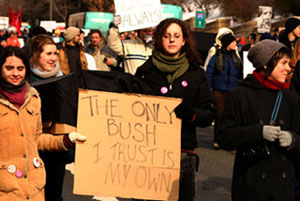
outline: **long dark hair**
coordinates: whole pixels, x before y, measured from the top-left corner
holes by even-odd
[[[154,47],[162,52],[164,52],[164,51],[162,43],[163,34],[164,36],[166,29],[171,25],[169,24],[175,23],[181,27],[183,35],[183,37],[185,41],[185,45],[181,48],[180,53],[185,52],[188,59],[190,63],[196,66],[202,64],[202,61],[199,54],[195,48],[194,46],[195,44],[193,37],[192,37],[190,29],[186,26],[184,22],[178,19],[174,18],[169,18],[160,22],[160,23],[157,27],[154,36]]]
[[[26,79],[29,80],[31,76],[30,64],[28,59],[26,55],[23,51],[23,50],[18,47],[15,47],[9,46],[7,47],[6,47],[1,50],[0,59],[0,65],[1,69],[6,60],[6,58],[11,57],[9,56],[14,56],[22,60],[23,64],[25,65],[26,71]]]

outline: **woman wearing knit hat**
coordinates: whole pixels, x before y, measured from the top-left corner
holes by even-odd
[[[289,49],[293,50],[294,49],[294,45],[297,39],[300,38],[300,21],[298,18],[292,17],[286,21],[285,26],[284,32],[279,36],[278,40],[289,48]]]
[[[300,118],[299,105],[298,101],[292,93],[284,88],[288,74],[291,69],[289,63],[291,56],[290,50],[282,44],[272,40],[267,39],[259,42],[249,50],[248,58],[255,68],[253,74],[249,74],[240,84],[237,88],[230,92],[227,97],[217,133],[216,139],[221,148],[228,150],[236,150],[236,156],[234,166],[232,185],[232,201],[264,201],[268,200],[277,201],[294,201],[294,192],[295,170],[293,158],[298,158],[300,155]]]
[[[236,52],[236,48],[237,44],[235,38],[231,33],[227,33],[220,38],[222,44],[222,48],[218,50],[214,56],[210,60],[209,64],[208,64],[206,73],[211,87],[213,91],[213,96],[216,103],[216,110],[217,116],[215,121],[214,130],[215,134],[218,126],[219,119],[223,110],[224,104],[225,99],[229,91],[236,87],[240,81],[243,77],[243,72],[242,63],[239,57]],[[214,138],[213,147],[218,149],[218,145],[216,142],[215,136]]]

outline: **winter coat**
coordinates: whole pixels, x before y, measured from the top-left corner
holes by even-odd
[[[24,104],[18,109],[11,103],[0,93],[0,200],[3,201],[43,201],[44,199],[45,174],[44,165],[38,154],[38,150],[59,151],[67,150],[66,149],[63,144],[63,136],[54,136],[47,134],[42,134],[41,113],[40,114],[41,104],[38,92],[27,84],[27,91]]]
[[[68,61],[69,58],[67,58],[66,47],[65,42],[63,42],[62,47],[63,45],[62,49],[59,50],[58,60],[60,64],[61,70],[63,74],[68,74],[70,73],[70,69]],[[88,68],[88,64],[86,56],[84,51],[83,46],[80,46],[80,53],[81,69],[83,70],[87,70]]]
[[[140,38],[138,36],[136,40],[125,40],[121,42],[121,40],[119,34],[118,29],[113,27],[109,30],[108,41],[108,45],[113,52],[119,56],[123,57],[124,61],[124,71],[133,75],[136,73],[137,68],[143,64],[152,54],[153,46],[152,44],[145,44],[145,42]]]
[[[225,63],[222,71],[217,70],[216,66],[217,58],[217,54],[215,54],[211,59],[207,67],[206,73],[211,87],[213,90],[217,90],[221,91],[226,92],[238,86],[239,80],[240,82],[243,78],[243,73],[242,62],[240,61],[238,69],[235,65],[232,56],[228,54],[223,54],[225,59],[224,58]]]
[[[207,66],[210,60],[215,54],[218,49],[221,49],[222,45],[220,38],[224,35],[228,33],[232,33],[230,34],[234,35],[233,31],[230,29],[225,27],[221,27],[223,28],[220,28],[216,36],[214,45],[209,49],[208,54],[207,56],[203,67],[206,72]],[[239,57],[238,48],[236,48],[236,52]]]
[[[196,114],[196,120],[192,123],[187,120],[182,119],[181,136],[181,145],[183,149],[193,149],[197,147],[196,132],[196,126],[205,127],[210,126],[215,117],[214,109],[213,104],[212,97],[208,81],[206,77],[205,73],[202,69],[198,67],[190,66],[187,72],[180,77],[174,80],[172,86],[169,86],[165,73],[158,70],[156,66],[152,62],[151,56],[142,66],[138,68],[135,76],[141,79],[147,85],[152,89],[152,95],[165,96],[170,97],[183,98],[183,101],[187,101],[187,102],[192,104]],[[163,93],[165,89],[165,93]]]
[[[294,187],[295,175],[294,158],[299,157],[300,153],[300,123],[299,103],[297,98],[290,92],[284,89],[282,95],[282,99],[275,125],[280,126],[281,130],[290,131],[295,139],[294,143],[291,147],[285,148],[280,146],[278,140],[274,142],[269,142],[263,139],[263,125],[269,125],[273,109],[278,91],[268,89],[261,85],[251,74],[243,81],[240,86],[230,92],[226,100],[224,108],[216,138],[221,148],[232,150],[236,149],[236,153],[232,184],[232,201],[294,201]]]

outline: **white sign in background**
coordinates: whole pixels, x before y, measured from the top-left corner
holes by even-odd
[[[163,19],[162,14],[162,9],[160,0],[150,0],[152,1],[146,0],[114,0],[116,12],[116,15],[120,15],[121,19],[121,24],[117,27],[119,27],[119,32],[129,31],[134,30],[150,27],[153,27],[159,24],[159,22]]]
[[[252,74],[255,69],[252,64],[248,59],[247,57],[248,53],[248,51],[244,51],[243,54],[243,63],[244,61],[243,65],[243,67],[244,65],[243,74],[244,79],[248,74]]]

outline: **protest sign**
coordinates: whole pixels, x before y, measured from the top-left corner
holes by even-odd
[[[153,27],[157,25],[163,19],[162,16],[162,9],[161,5],[160,0],[150,0],[152,1],[144,0],[114,0],[116,15],[120,15],[121,19],[121,24],[117,27],[119,27],[119,32],[129,31],[134,30],[150,27]]]
[[[139,94],[126,94],[107,92],[88,90],[79,90],[79,98],[77,131],[87,136],[88,140],[83,144],[76,144],[74,187],[74,194],[94,195],[144,199],[167,200],[178,200],[180,165],[180,158],[181,120],[176,117],[173,110],[181,101],[182,99],[137,95]]]

